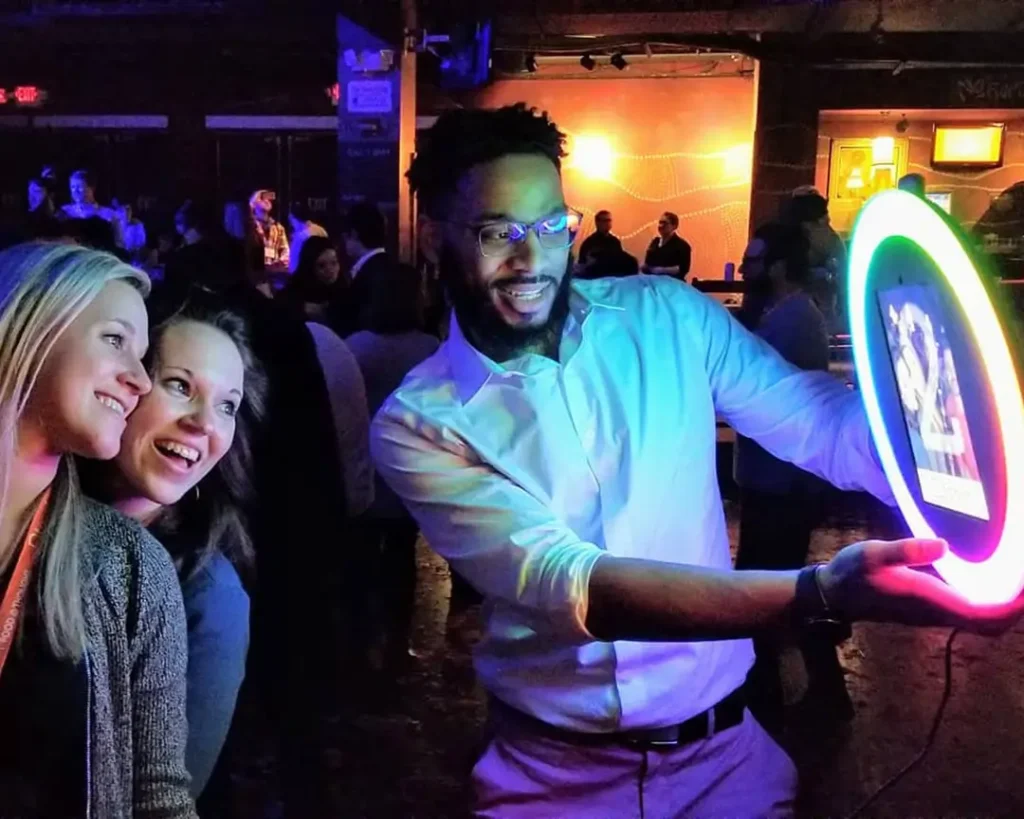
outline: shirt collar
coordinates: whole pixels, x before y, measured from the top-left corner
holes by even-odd
[[[361,256],[353,265],[350,272],[350,278],[354,280],[361,270],[364,265],[373,257],[384,253],[385,249],[382,246],[368,251]]]
[[[452,373],[461,401],[466,405],[489,381],[520,381],[542,371],[560,365],[545,357],[531,353],[503,362],[496,362],[475,348],[466,338],[459,325],[456,314],[452,311],[448,338],[445,345]],[[580,287],[578,282],[572,282],[570,294],[570,313],[563,329],[561,345],[564,349],[566,338],[572,334],[582,335],[584,324],[594,309],[623,310],[620,306],[599,301],[588,296]]]

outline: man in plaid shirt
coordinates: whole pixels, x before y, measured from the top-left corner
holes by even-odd
[[[284,227],[270,216],[276,194],[271,190],[258,190],[251,196],[250,203],[256,234],[264,245],[264,259],[267,270],[271,272],[288,271],[290,258],[289,244]]]

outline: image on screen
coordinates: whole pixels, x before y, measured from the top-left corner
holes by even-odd
[[[946,328],[947,321],[938,292],[928,285],[907,285],[879,291],[878,299],[887,338],[887,347],[896,381],[905,423],[924,501],[933,505],[983,520],[989,520],[989,512],[969,428],[955,363]]]

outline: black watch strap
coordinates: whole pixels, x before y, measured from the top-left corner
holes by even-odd
[[[794,609],[795,619],[798,626],[805,627],[821,623],[834,624],[840,624],[844,622],[842,617],[830,607],[820,584],[819,573],[825,564],[819,563],[806,566],[799,572],[797,580]]]

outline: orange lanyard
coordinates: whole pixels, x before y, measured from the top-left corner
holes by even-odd
[[[31,577],[33,566],[38,549],[38,541],[43,527],[51,493],[49,486],[45,491],[33,515],[20,547],[20,552],[0,607],[0,674],[5,665],[17,628],[22,611],[24,599]]]

